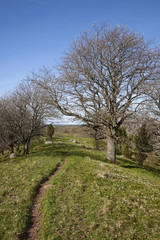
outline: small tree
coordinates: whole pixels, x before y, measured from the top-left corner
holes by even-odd
[[[143,161],[147,158],[147,153],[151,152],[153,148],[150,142],[150,139],[151,137],[148,131],[147,132],[146,124],[143,124],[140,128],[138,133],[136,137],[135,135],[135,145],[137,153],[136,158],[139,163],[139,165],[143,165]]]
[[[47,135],[50,140],[52,140],[53,135],[55,130],[54,126],[51,124],[50,123],[47,127]]]
[[[98,150],[100,149],[100,140],[105,139],[105,134],[102,127],[97,123],[96,122],[92,124],[91,123],[86,125],[90,138],[91,136],[94,140],[94,144],[97,151]]]
[[[127,139],[127,134],[126,130],[124,126],[123,126],[119,128],[116,134],[116,144],[117,142],[116,150],[117,154],[121,154],[122,152],[122,147],[125,143]]]
[[[122,147],[121,151],[122,155],[128,158],[131,158],[132,154],[131,148],[130,147],[128,143],[125,143]]]

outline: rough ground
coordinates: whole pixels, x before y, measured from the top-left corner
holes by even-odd
[[[62,168],[67,162],[67,160],[66,158],[63,164],[63,165],[58,166],[57,170],[44,182],[41,184],[40,185],[37,195],[35,197],[32,209],[31,218],[31,226],[28,232],[27,240],[39,240],[39,236],[38,236],[40,228],[40,224],[41,216],[40,214],[41,200],[42,199],[44,194],[45,194],[46,189],[50,187],[51,185],[49,184],[52,179],[53,179],[55,175],[57,175]]]

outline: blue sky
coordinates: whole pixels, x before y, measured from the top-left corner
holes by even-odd
[[[160,43],[160,0],[74,0],[0,0],[0,96],[10,91],[28,74],[33,70],[39,70],[37,69],[44,65],[49,66],[56,64],[54,63],[59,60],[61,54],[71,42],[77,38],[78,34],[91,27],[93,23],[102,23],[103,21],[107,21],[111,24],[127,25],[130,29],[134,29],[138,32],[144,33],[145,39],[151,39],[155,37],[158,44]]]

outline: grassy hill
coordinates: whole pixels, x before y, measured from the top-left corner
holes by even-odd
[[[120,239],[124,240],[135,239],[160,239],[160,168],[159,164],[150,166],[148,165],[141,167],[135,162],[121,156],[117,156],[117,166],[104,161],[106,152],[93,150],[93,143],[91,139],[78,138],[78,143],[72,143],[69,138],[55,138],[53,144],[45,145],[44,142],[36,142],[32,143],[31,153],[29,157],[18,157],[12,160],[8,159],[7,155],[0,158],[0,172],[1,176],[0,191],[0,239],[7,240],[25,239],[25,234],[29,226],[31,209],[32,203],[38,187],[40,183],[46,179],[56,169],[57,165],[63,162],[65,158],[69,159],[67,163],[57,175],[53,179],[42,200],[40,239],[46,240],[69,239]],[[85,148],[81,145],[85,145]]]

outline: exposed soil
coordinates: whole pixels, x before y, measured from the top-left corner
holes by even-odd
[[[44,182],[41,184],[40,185],[36,196],[35,197],[32,209],[31,216],[31,226],[29,230],[28,229],[27,238],[25,239],[30,240],[39,240],[39,236],[38,235],[40,228],[40,221],[41,217],[40,213],[41,201],[42,198],[45,193],[46,189],[48,189],[51,185],[49,184],[51,179],[55,177],[54,176],[58,174],[62,167],[67,163],[67,159],[65,159],[64,163],[62,165],[58,166],[56,171]]]

